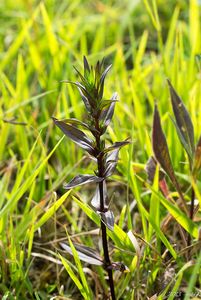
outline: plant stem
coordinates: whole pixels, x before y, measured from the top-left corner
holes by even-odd
[[[110,260],[108,246],[107,235],[107,231],[106,226],[102,220],[101,221],[102,243],[104,255],[104,261],[106,269],[108,274],[110,290],[112,300],[116,300],[114,288],[112,269],[107,268],[111,266],[111,262]],[[100,135],[99,133],[96,137],[96,144],[98,152],[97,158],[98,168],[98,176],[103,178],[104,174],[104,159],[102,154],[101,147]],[[103,186],[103,182],[99,182],[100,206],[100,212],[105,212],[104,195]],[[96,128],[99,132],[99,123],[96,119]]]
[[[192,186],[191,197],[191,202],[189,216],[191,220],[193,220],[194,212],[194,206],[195,192],[194,188]],[[192,245],[191,244],[191,236],[189,233],[188,238],[188,246]]]
[[[108,268],[111,264],[109,255],[108,246],[107,237],[106,226],[101,219],[101,224],[102,238],[102,242],[104,254],[104,260],[105,264],[108,274],[110,288],[111,296],[112,300],[114,300],[116,299],[115,295],[114,286],[112,270]],[[100,200],[103,204],[103,208],[104,207],[103,188],[103,182],[99,183]],[[103,210],[104,212],[104,209]]]
[[[190,217],[193,221],[194,211],[194,206],[195,192],[193,187],[192,186],[191,199],[190,213]]]

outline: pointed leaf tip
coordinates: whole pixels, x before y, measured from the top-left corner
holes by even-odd
[[[87,71],[89,74],[90,70],[90,69],[88,61],[86,57],[87,56],[83,56],[83,60],[84,68],[85,76]]]

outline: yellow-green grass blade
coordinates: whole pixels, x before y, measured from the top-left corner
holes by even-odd
[[[35,169],[32,173],[18,189],[17,191],[10,195],[10,198],[5,205],[0,211],[0,218],[4,216],[7,212],[12,212],[15,207],[17,203],[26,191],[28,190],[35,179],[45,166],[47,163],[49,159],[55,151],[63,139],[63,136],[45,159],[43,159],[39,166]]]
[[[47,209],[47,210],[37,222],[36,222],[34,230],[36,231],[39,227],[43,226],[54,214],[62,205],[65,202],[71,191],[72,190],[68,191],[57,200],[56,200],[52,206]]]
[[[62,256],[59,253],[59,258],[60,258],[63,265],[71,278],[79,290],[83,297],[83,299],[88,300],[89,300],[88,296],[83,286],[77,276],[74,272],[70,266],[70,265],[66,259]]]
[[[68,237],[69,245],[70,245],[75,262],[78,269],[78,271],[80,278],[82,282],[83,288],[84,288],[86,293],[89,300],[92,299],[93,299],[92,292],[87,282],[86,276],[85,276],[82,265],[77,252],[69,236]]]

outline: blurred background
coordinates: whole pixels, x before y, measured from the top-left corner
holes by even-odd
[[[157,100],[162,119],[162,125],[166,134],[174,167],[182,180],[187,180],[181,174],[189,168],[184,162],[185,156],[169,116],[172,114],[166,78],[170,79],[189,110],[195,127],[196,141],[200,134],[201,102],[201,24],[200,20],[201,6],[200,1],[170,0],[146,0],[142,1],[128,0],[87,1],[81,0],[40,1],[20,0],[0,0],[0,7],[0,146],[0,171],[2,183],[0,187],[1,198],[0,203],[0,232],[3,243],[7,248],[7,257],[14,262],[10,269],[10,287],[15,287],[22,299],[27,288],[32,289],[43,289],[47,282],[51,282],[54,271],[40,279],[40,268],[36,265],[32,266],[29,252],[28,259],[30,265],[24,262],[23,250],[33,232],[32,227],[42,213],[40,209],[52,202],[51,192],[56,192],[59,197],[65,192],[62,187],[63,181],[68,181],[78,173],[82,174],[93,170],[94,166],[87,158],[83,159],[83,152],[65,138],[48,158],[48,155],[62,137],[62,133],[53,126],[51,115],[60,119],[73,117],[81,120],[85,118],[84,107],[77,91],[74,87],[60,82],[65,79],[77,80],[73,65],[82,71],[83,55],[86,55],[91,65],[105,57],[106,65],[112,63],[113,67],[107,78],[105,86],[105,99],[110,97],[117,90],[120,100],[117,105],[113,122],[108,132],[107,139],[112,142],[123,140],[128,137],[133,138],[132,150],[122,149],[118,172],[114,177],[117,183],[124,184],[128,178],[128,164],[135,172],[141,171],[152,153],[151,138],[152,115],[155,100]],[[67,224],[72,233],[80,230],[73,223],[71,215],[65,212]],[[20,282],[24,282],[22,267],[26,270],[31,269],[32,288],[28,279],[20,288]],[[54,236],[50,229],[46,227],[41,230],[47,240],[51,240]],[[72,204],[73,217],[78,216],[79,212]],[[5,278],[2,290],[9,289]],[[117,207],[120,211],[123,205],[119,200]],[[92,193],[89,186],[85,199]],[[36,232],[37,238],[40,233]]]

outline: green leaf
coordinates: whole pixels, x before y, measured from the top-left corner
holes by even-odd
[[[35,231],[50,219],[53,215],[61,206],[66,200],[69,195],[71,191],[66,192],[63,196],[62,196],[49,208],[48,209],[43,215],[40,219],[35,225],[34,229]]]
[[[62,256],[59,254],[58,254],[61,260],[63,265],[71,278],[79,290],[85,300],[89,300],[88,296],[83,286],[77,276],[73,271],[71,267],[70,266],[69,262]]]
[[[72,251],[73,256],[77,267],[78,268],[78,272],[82,282],[83,286],[84,289],[87,295],[87,299],[89,300],[92,299],[92,294],[87,282],[87,280],[84,273],[83,269],[78,253],[71,240],[69,236],[68,235],[68,239],[70,247]]]
[[[198,229],[199,229],[195,222],[194,222],[183,212],[181,210],[176,204],[173,204],[159,193],[160,192],[155,191],[151,186],[146,183],[145,183],[149,188],[160,200],[160,201],[163,205],[182,227],[192,236],[197,239],[198,237]]]

